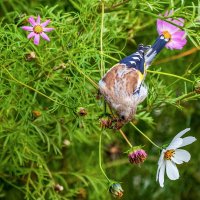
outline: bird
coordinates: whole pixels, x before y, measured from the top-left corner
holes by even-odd
[[[145,46],[143,44],[139,44],[136,52],[135,52],[121,60],[106,72],[106,73],[99,82],[99,90],[100,94],[104,96],[105,100],[108,104],[111,109],[116,111],[118,117],[112,120],[116,122],[113,128],[120,129],[124,125],[132,120],[135,116],[138,104],[144,101],[148,94],[148,88],[144,82],[146,75],[146,71],[156,56],[164,47],[170,39],[167,35],[160,35],[156,40],[152,46],[149,45]]]

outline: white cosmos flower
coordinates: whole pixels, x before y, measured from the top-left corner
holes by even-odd
[[[178,179],[179,177],[179,172],[177,168],[176,164],[182,164],[183,162],[187,162],[190,160],[191,156],[189,152],[185,150],[179,148],[190,144],[197,140],[195,139],[197,138],[190,136],[182,138],[181,138],[184,134],[190,130],[190,128],[186,128],[186,129],[177,134],[173,139],[167,148],[162,150],[158,163],[158,167],[157,171],[156,180],[159,181],[160,186],[163,187],[164,187],[164,179],[165,171],[166,169],[166,173],[169,179],[174,180]]]

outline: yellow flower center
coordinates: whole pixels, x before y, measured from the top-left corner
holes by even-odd
[[[40,25],[36,25],[33,27],[33,31],[37,34],[39,34],[43,32],[43,27]]]
[[[166,40],[167,39],[171,39],[171,34],[167,31],[163,31],[162,33]]]
[[[167,150],[164,154],[164,158],[167,160],[171,160],[171,157],[173,157],[175,153],[175,150],[171,149],[173,150]]]

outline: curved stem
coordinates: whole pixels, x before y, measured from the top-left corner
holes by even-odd
[[[99,166],[101,170],[102,173],[108,181],[109,182],[111,182],[109,178],[107,176],[105,172],[102,167],[102,160],[101,153],[102,139],[102,132],[100,133],[99,144]]]
[[[187,81],[191,83],[192,83],[194,82],[188,79],[177,75],[164,72],[160,72],[156,71],[146,70],[148,73],[159,74],[173,77]]]
[[[68,107],[66,105],[55,100],[41,92],[22,82],[16,79],[4,66],[2,66],[7,73],[11,78],[11,79],[19,84],[24,86],[25,87],[39,94],[52,101],[60,105]]]
[[[150,142],[156,147],[160,149],[163,149],[161,147],[157,145],[147,136],[139,129],[131,122],[129,123],[142,135],[148,140],[150,141],[148,142]]]
[[[98,86],[96,82],[94,81],[88,76],[80,69],[73,63],[71,63],[79,73],[83,75],[97,90],[98,88]]]
[[[102,78],[105,72],[105,68],[103,62],[103,35],[104,21],[104,1],[102,0],[102,4],[101,17],[101,26],[100,41],[100,45],[101,59],[101,76]]]
[[[133,146],[132,145],[122,130],[120,129],[119,131],[128,144],[132,149]]]
[[[186,51],[179,54],[177,54],[173,56],[165,58],[161,60],[156,61],[155,60],[154,65],[157,65],[163,63],[169,62],[177,59],[180,58],[187,56],[191,54],[195,53],[200,50],[199,47],[200,49],[200,45],[197,49],[197,47],[195,47],[191,49]]]

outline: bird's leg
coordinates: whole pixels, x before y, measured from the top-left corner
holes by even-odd
[[[100,91],[101,90],[98,90],[96,95],[96,99],[99,100],[102,96],[102,95]]]

